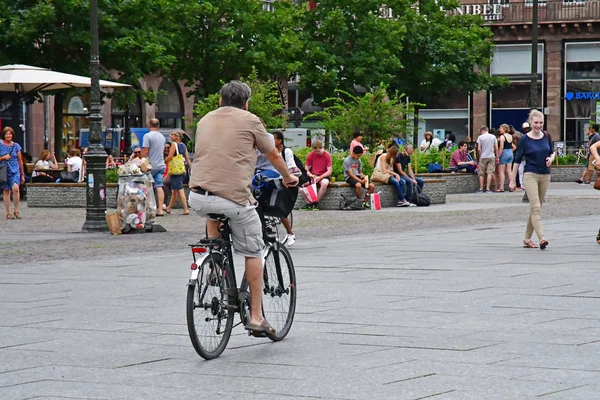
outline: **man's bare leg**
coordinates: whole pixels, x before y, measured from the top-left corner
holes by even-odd
[[[161,213],[157,212],[157,215],[163,215],[163,211],[162,206],[164,203],[164,192],[163,187],[158,187],[156,188],[157,202],[157,210],[160,210],[160,212]]]
[[[329,182],[328,180],[322,180],[320,183],[320,185],[318,191],[318,198],[317,202],[320,202],[325,195]]]
[[[263,278],[263,267],[261,258],[249,257],[245,257],[245,266],[246,278],[249,284],[251,313],[251,319],[249,323],[260,326],[264,320],[264,317],[262,311],[262,300]]]

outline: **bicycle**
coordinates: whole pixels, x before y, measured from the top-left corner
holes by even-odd
[[[250,319],[250,300],[247,281],[244,274],[239,288],[237,287],[232,248],[231,231],[227,218],[220,214],[209,214],[210,217],[218,220],[220,237],[216,239],[202,239],[198,243],[190,245],[194,260],[190,267],[192,271],[188,284],[186,307],[186,314],[188,331],[193,347],[200,356],[207,360],[219,357],[226,348],[233,328],[241,324],[246,325]],[[259,211],[263,228],[263,236],[266,246],[263,252],[263,314],[276,331],[275,335],[266,336],[273,341],[279,341],[285,338],[291,329],[295,313],[297,287],[294,267],[289,251],[278,241],[277,230],[278,218],[264,215]],[[240,323],[233,325],[235,313],[240,313]]]
[[[577,158],[576,164],[580,164],[580,160],[583,160],[585,164],[585,160],[587,159],[587,150],[584,144],[579,149],[576,154]]]

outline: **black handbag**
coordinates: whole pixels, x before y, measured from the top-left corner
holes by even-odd
[[[282,185],[277,185],[271,180],[268,184],[261,188],[260,193],[257,197],[260,209],[264,215],[284,218],[288,216],[292,211],[298,195],[298,187],[293,187],[287,188]]]
[[[60,174],[60,182],[63,183],[73,183],[78,182],[79,176],[79,171],[61,171]]]

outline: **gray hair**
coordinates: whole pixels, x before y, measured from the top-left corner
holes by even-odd
[[[184,135],[184,131],[180,129],[175,129],[170,132],[170,134],[177,136],[179,140],[182,140]]]
[[[221,101],[221,106],[230,106],[239,108],[243,108],[246,103],[251,97],[251,90],[249,86],[245,83],[237,80],[233,80],[223,86],[220,91]]]

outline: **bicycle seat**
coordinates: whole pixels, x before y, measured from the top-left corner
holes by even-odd
[[[214,213],[211,213],[207,214],[208,217],[215,220],[225,220],[229,219],[223,214]]]

